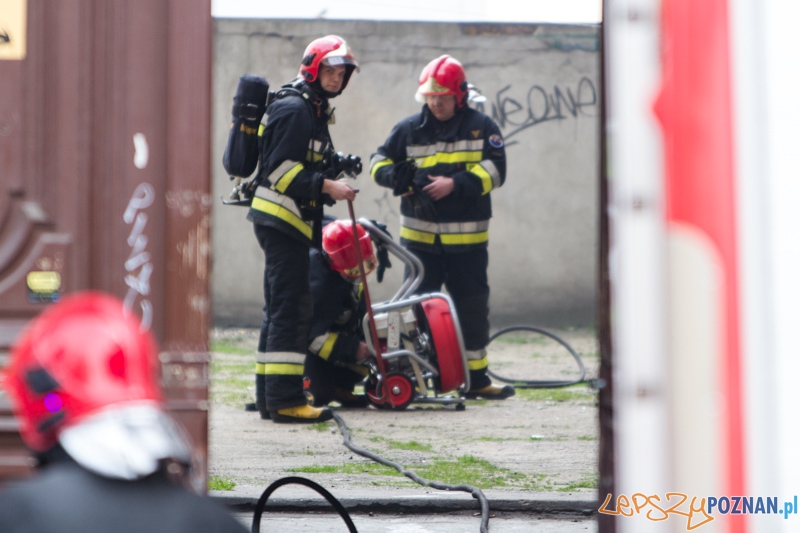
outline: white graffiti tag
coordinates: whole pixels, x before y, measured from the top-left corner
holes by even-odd
[[[138,298],[142,297],[139,303],[142,317],[141,330],[146,331],[151,328],[153,316],[153,305],[147,297],[150,291],[150,277],[153,271],[153,266],[150,255],[146,250],[148,239],[144,232],[148,219],[147,214],[141,211],[152,205],[155,197],[154,187],[147,183],[141,183],[136,188],[123,215],[123,219],[125,223],[132,226],[127,242],[131,248],[131,252],[124,265],[127,273],[125,282],[129,289],[124,301],[125,308],[130,311]]]

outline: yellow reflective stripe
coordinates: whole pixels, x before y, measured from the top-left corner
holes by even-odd
[[[415,230],[405,227],[401,226],[400,233],[401,238],[404,238],[408,240],[430,244],[433,244],[435,241],[435,234]]]
[[[314,152],[311,150],[307,150],[306,160],[310,162],[317,162],[323,159],[324,155],[323,153]]]
[[[478,176],[481,180],[483,188],[482,194],[484,195],[490,192],[494,186],[492,177],[487,170],[486,170],[479,164],[469,164],[466,166],[466,170]]]
[[[257,374],[264,375],[265,373],[265,364],[263,363],[256,363],[256,367],[255,372]]]
[[[259,137],[263,137],[263,134],[265,130],[265,126],[264,124],[260,124],[258,130],[258,135]]]
[[[322,346],[318,354],[323,360],[328,360],[332,350],[335,343],[338,338],[338,333],[331,333],[326,340]]]
[[[481,359],[477,360],[468,360],[468,370],[480,370],[488,367],[488,356],[486,356]]]
[[[301,364],[271,363],[265,364],[257,364],[257,369],[256,373],[267,375],[298,375],[302,376],[304,372],[304,365]],[[260,365],[264,367],[259,371],[258,367]]]
[[[279,193],[284,193],[298,173],[304,169],[302,163],[298,163],[290,169],[279,178],[274,187]]]
[[[306,237],[311,239],[312,235],[312,227],[288,209],[282,206],[255,196],[252,201],[251,208],[255,209],[274,216],[288,223],[298,230]]]
[[[488,242],[489,232],[454,234],[439,234],[440,238],[443,245],[464,245]]]
[[[439,164],[468,163],[466,162],[480,162],[483,158],[483,151],[463,151],[450,153],[442,152],[438,152],[433,155],[416,159],[418,169],[419,168],[428,168],[433,167]]]
[[[374,181],[377,171],[379,170],[385,166],[393,164],[393,163],[391,159],[386,159],[375,163],[372,167],[371,171],[371,175]]]

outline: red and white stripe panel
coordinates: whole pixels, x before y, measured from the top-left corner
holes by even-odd
[[[772,0],[607,0],[605,12],[609,152],[612,228],[611,273],[614,326],[617,445],[617,489],[620,494],[682,492],[690,497],[729,496],[777,497],[782,503],[800,492],[800,459],[794,451],[799,431],[792,417],[800,388],[794,382],[800,374],[800,344],[793,334],[800,327],[800,188],[800,98],[793,95],[800,79],[800,54],[793,29],[800,17],[800,3]],[[800,531],[800,519],[761,515],[716,517],[702,531],[761,532]],[[651,522],[640,516],[618,520],[619,531],[686,531],[684,522]]]

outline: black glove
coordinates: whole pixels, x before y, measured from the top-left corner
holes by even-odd
[[[413,159],[407,159],[394,164],[392,181],[393,189],[393,195],[398,196],[407,193],[411,190],[412,185],[417,169],[416,165]]]
[[[386,268],[391,268],[391,263],[389,257],[388,251],[381,241],[375,242],[377,250],[376,256],[377,258],[377,282],[382,282]],[[392,237],[388,230],[386,225],[378,222],[374,220],[370,220],[371,223],[391,238]]]
[[[428,221],[435,221],[437,218],[437,211],[433,200],[420,188],[415,184],[411,184],[415,193],[408,197],[413,207],[416,219],[417,218]]]
[[[333,206],[337,203],[336,202],[331,196],[323,192],[320,196],[320,202],[326,206]]]

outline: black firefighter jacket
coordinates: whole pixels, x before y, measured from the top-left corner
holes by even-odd
[[[490,117],[467,106],[458,110],[453,118],[445,122],[438,121],[425,104],[422,111],[396,124],[386,141],[371,158],[371,175],[379,185],[392,188],[394,164],[409,158],[415,161],[417,169],[414,180],[417,193],[401,199],[401,243],[405,246],[431,252],[460,252],[487,246],[489,220],[492,216],[490,192],[504,184],[506,173],[506,162],[503,138],[498,127]],[[431,182],[427,176],[444,176],[454,178],[454,189],[451,194],[433,203],[434,210],[417,210],[421,189]]]
[[[246,529],[237,522],[222,506],[208,498],[193,494],[171,482],[164,472],[158,472],[143,479],[132,481],[109,479],[86,471],[69,458],[42,468],[37,476],[15,483],[11,483],[0,494],[0,531],[7,533],[43,533],[48,532],[71,533],[142,533],[161,532],[184,533],[245,533]]]
[[[314,301],[314,316],[311,329],[309,352],[330,363],[354,364],[359,342],[363,340],[362,321],[367,309],[361,294],[361,285],[351,283],[329,267],[319,250],[311,249],[310,286]]]
[[[321,172],[325,150],[332,148],[328,125],[332,118],[332,111],[326,99],[318,96],[306,85],[301,85],[302,97],[293,91],[280,92],[267,109],[268,121],[261,134],[260,184],[256,189],[247,220],[260,224],[272,226],[309,245],[312,240],[312,219],[311,210],[320,209],[325,195],[321,192],[324,178]]]

